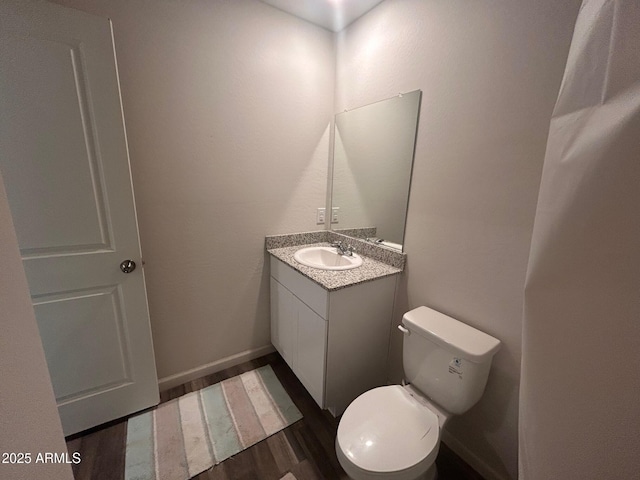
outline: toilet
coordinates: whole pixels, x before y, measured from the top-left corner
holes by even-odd
[[[355,480],[434,480],[437,475],[435,461],[439,448],[441,430],[451,416],[464,413],[480,400],[485,388],[493,356],[500,349],[500,341],[472,327],[425,306],[421,306],[406,313],[399,328],[403,333],[403,362],[406,384],[374,388],[357,397],[346,409],[339,423],[336,441],[336,452],[341,465],[349,477]]]

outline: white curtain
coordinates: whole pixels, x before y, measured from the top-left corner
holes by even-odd
[[[640,0],[585,0],[579,13],[562,85],[551,123],[534,228],[525,291],[522,370],[520,400],[520,480],[640,479]]]

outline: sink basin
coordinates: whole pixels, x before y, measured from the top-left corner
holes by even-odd
[[[361,257],[354,253],[350,256],[346,255],[340,255],[334,247],[322,246],[315,246],[303,248],[295,252],[294,258],[297,262],[310,267],[325,270],[346,270],[356,268],[362,265],[363,261]]]

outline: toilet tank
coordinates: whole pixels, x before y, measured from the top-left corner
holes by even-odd
[[[406,330],[403,342],[403,362],[406,380],[441,407],[453,414],[463,414],[478,401],[484,392],[493,356],[500,349],[500,341],[468,325],[427,307],[422,306],[408,312],[403,317],[402,323]]]

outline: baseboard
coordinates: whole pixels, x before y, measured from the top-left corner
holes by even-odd
[[[266,355],[275,351],[274,346],[270,344],[261,347],[244,351],[198,367],[175,374],[158,379],[159,391],[164,391],[182,384],[217,372],[250,360]]]
[[[442,441],[455,453],[478,473],[487,480],[509,480],[508,478],[499,473],[489,466],[453,436],[445,430],[442,431]]]

